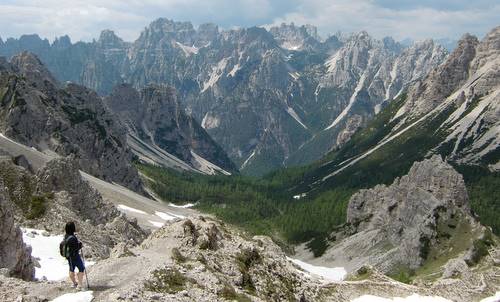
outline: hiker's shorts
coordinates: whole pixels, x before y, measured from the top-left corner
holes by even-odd
[[[77,256],[68,258],[69,268],[70,272],[74,272],[75,271],[75,267],[77,267],[79,272],[83,272],[85,271],[85,267],[81,258],[80,255],[75,255]]]

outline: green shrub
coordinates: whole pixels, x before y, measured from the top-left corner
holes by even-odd
[[[145,288],[150,291],[162,293],[167,293],[172,294],[176,293],[185,289],[185,286],[188,281],[188,279],[184,276],[176,269],[162,268],[164,269],[158,269],[153,272],[153,277],[145,283]]]
[[[254,292],[255,288],[254,283],[249,272],[252,266],[256,264],[261,263],[262,260],[260,255],[256,249],[245,249],[236,255],[236,261],[239,267],[239,269],[242,275],[241,278],[241,286],[250,292]]]
[[[187,258],[180,252],[178,248],[173,248],[172,251],[172,259],[178,263],[182,263],[186,262]]]
[[[493,239],[491,231],[488,228],[480,239],[474,240],[472,249],[472,253],[471,257],[467,262],[468,265],[473,266],[479,263],[483,257],[489,254],[488,250],[491,246],[495,245],[495,243]]]
[[[244,302],[249,302],[252,300],[243,294],[239,294],[235,291],[234,287],[229,284],[226,283],[223,288],[219,291],[218,295],[223,298],[227,300],[233,301]]]
[[[393,279],[406,284],[410,284],[412,282],[412,278],[414,275],[415,274],[414,271],[407,269],[400,269],[399,271],[393,274],[391,274],[387,275]]]
[[[46,200],[45,196],[35,195],[31,197],[31,203],[29,212],[26,217],[29,219],[35,219],[39,218],[45,214],[46,210]]]

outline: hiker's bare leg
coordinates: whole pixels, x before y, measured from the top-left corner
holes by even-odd
[[[75,273],[73,272],[69,272],[69,277],[73,284],[76,284]]]
[[[83,287],[83,282],[84,272],[78,272],[77,276],[78,278],[78,285],[81,287]]]

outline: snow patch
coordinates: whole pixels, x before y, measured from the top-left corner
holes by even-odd
[[[136,213],[143,214],[147,215],[147,213],[141,210],[126,206],[127,205],[120,204],[116,207],[120,210],[128,212],[132,212]]]
[[[211,116],[209,112],[207,112],[203,118],[201,124],[201,126],[205,129],[210,129],[217,128],[220,124],[220,119],[214,116]]]
[[[69,269],[67,260],[60,256],[58,246],[63,239],[63,235],[46,235],[47,231],[27,228],[21,228],[23,235],[23,241],[32,248],[32,256],[38,260],[40,267],[35,267],[35,278],[40,279],[45,278],[50,281],[55,281],[67,278]],[[85,262],[87,267],[93,264],[93,262]]]
[[[374,106],[374,110],[375,114],[378,114],[381,110],[381,106],[382,108],[381,104],[378,104]]]
[[[150,220],[147,221],[152,225],[156,227],[161,228],[164,224],[163,222],[159,222]]]
[[[226,67],[228,62],[228,58],[225,58],[223,59],[217,63],[217,65],[212,67],[212,71],[208,80],[208,81],[204,82],[203,84],[203,88],[200,93],[206,92],[205,91],[214,85],[219,80],[223,73]]]
[[[357,96],[363,87],[367,76],[367,71],[365,71],[362,75],[355,89],[355,90],[350,98],[348,106],[344,109],[330,125],[326,128],[323,130],[328,130],[332,128],[338,124],[347,114],[355,103]]]
[[[241,166],[240,169],[244,169],[252,158],[255,156],[256,152],[256,150],[254,150]]]
[[[156,210],[155,215],[166,221],[172,220],[178,218],[183,218],[185,217],[181,215],[177,215],[172,213],[168,213],[157,211]]]
[[[295,71],[296,72],[289,72],[289,75],[295,80],[293,81],[297,81],[300,77],[301,76],[300,73],[299,73]]]
[[[307,193],[300,193],[302,194],[294,195],[293,197],[294,199],[298,200],[307,196]]]
[[[335,119],[331,125],[324,129],[324,130],[328,130],[330,129],[339,123],[347,114],[350,110],[354,104],[356,100],[359,93],[363,87],[364,85],[369,72],[369,71],[368,67],[363,73],[360,78],[356,87],[351,97],[350,98],[348,106],[343,110],[339,116]],[[374,54],[371,50],[369,53],[368,64],[369,65],[371,64]],[[334,56],[338,55],[338,52],[334,55]]]
[[[92,291],[83,291],[85,292],[69,293],[65,294],[56,298],[56,299],[51,300],[50,302],[90,302],[94,299]]]
[[[390,96],[390,92],[393,84],[395,80],[397,75],[398,63],[400,61],[396,61],[393,65],[391,71],[390,70],[390,75],[391,79],[389,84],[387,87],[385,96],[385,100],[389,100]]]
[[[239,71],[241,69],[240,65],[238,62],[233,68],[227,75],[228,76],[234,77],[238,70]]]
[[[188,57],[193,54],[198,54],[199,49],[193,45],[194,46],[188,46],[183,44],[179,42],[176,42],[176,45],[183,50],[183,51],[187,58]]]
[[[296,43],[288,41],[286,41],[280,45],[284,49],[291,50],[295,51],[300,49],[304,46],[303,45],[302,43]]]
[[[287,110],[286,108],[287,113],[299,123],[303,128],[308,129],[306,125],[302,122],[300,118],[293,108],[287,106]]]
[[[341,58],[340,51],[338,51],[329,58],[324,64],[327,68],[328,73],[331,73],[335,71],[336,67],[337,64],[340,58]]]
[[[194,159],[198,164],[198,167],[195,167],[206,174],[213,175],[219,173],[221,173],[225,175],[230,175],[232,174],[228,172],[214,164],[205,159],[197,154],[192,150],[191,149],[191,153]]]
[[[178,205],[171,203],[169,203],[169,206],[176,208],[190,208],[195,206],[196,205],[192,203],[188,203],[183,205]]]
[[[412,295],[405,298],[398,297],[390,298],[384,298],[371,295],[364,295],[357,298],[353,300],[350,301],[353,302],[452,302],[452,301],[441,297],[435,296],[421,296],[417,294]]]
[[[480,302],[496,302],[500,301],[500,291],[497,291],[495,295],[481,300]]]
[[[287,257],[288,260],[297,265],[304,270],[314,276],[318,276],[328,282],[334,282],[343,280],[347,273],[345,269],[341,267],[332,268],[312,265],[308,263],[295,259]]]

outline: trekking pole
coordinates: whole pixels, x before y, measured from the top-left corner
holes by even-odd
[[[87,268],[85,264],[85,260],[83,252],[83,247],[81,250],[81,255],[84,266],[85,277],[87,285],[87,289],[90,289],[88,277],[87,272]]]

